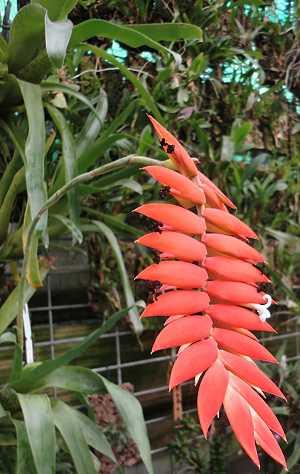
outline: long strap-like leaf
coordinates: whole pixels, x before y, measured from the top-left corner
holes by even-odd
[[[36,216],[38,212],[43,206],[47,199],[47,193],[44,178],[44,169],[45,147],[46,136],[44,110],[42,100],[42,94],[40,86],[38,85],[19,80],[18,81],[23,96],[28,120],[28,134],[25,147],[25,154],[26,158],[25,165],[26,182],[32,220]],[[47,213],[44,213],[37,226],[37,230],[42,232],[46,237],[47,221]]]
[[[53,121],[58,129],[62,139],[62,155],[64,167],[65,182],[68,182],[77,175],[76,156],[75,145],[72,133],[62,113],[56,108],[48,104],[47,107]],[[74,225],[78,228],[80,210],[79,203],[78,194],[75,189],[70,189],[67,194],[68,200],[69,215]],[[73,232],[73,240],[76,240],[76,236]]]

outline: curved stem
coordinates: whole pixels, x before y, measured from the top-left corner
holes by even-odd
[[[33,219],[28,230],[26,244],[24,250],[23,266],[20,281],[20,285],[18,303],[18,313],[17,317],[18,335],[18,341],[22,349],[24,344],[23,337],[23,317],[24,295],[24,291],[26,276],[26,271],[28,264],[32,238],[37,224],[44,213],[55,204],[71,189],[77,185],[87,181],[90,181],[97,177],[125,166],[130,165],[136,165],[140,166],[151,165],[155,165],[166,166],[167,163],[147,157],[134,155],[129,155],[127,156],[84,173],[75,177],[54,193],[44,204]]]

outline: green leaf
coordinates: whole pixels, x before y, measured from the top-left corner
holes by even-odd
[[[115,133],[108,136],[102,137],[96,140],[94,144],[93,144],[85,151],[82,154],[78,159],[78,168],[80,174],[90,169],[99,158],[102,157],[105,152],[119,140],[125,136],[119,133]]]
[[[55,432],[50,401],[47,395],[28,395],[18,394],[18,398],[20,403],[24,418],[27,433],[36,469],[38,474],[53,474],[55,470],[56,445]]]
[[[73,242],[77,242],[81,244],[83,240],[83,236],[81,231],[79,227],[71,220],[64,216],[59,214],[51,214],[51,218],[54,218],[63,224],[70,232],[73,237]]]
[[[48,104],[47,109],[61,136],[62,142],[62,154],[64,169],[65,183],[69,182],[73,178],[77,175],[76,153],[74,140],[70,129],[62,113],[56,108]],[[77,240],[82,241],[82,236],[80,231],[78,228],[80,211],[78,195],[77,191],[74,188],[67,192],[69,215],[74,227],[72,230],[73,241]]]
[[[76,152],[78,158],[92,145],[97,138],[106,118],[108,110],[108,102],[107,95],[104,89],[100,89],[100,90],[97,102],[96,110],[101,120],[101,123],[96,116],[91,112],[86,121],[80,133],[77,138],[76,143],[77,141]]]
[[[133,115],[134,112],[137,107],[138,103],[137,99],[132,99],[132,97],[130,97],[130,101],[128,105],[119,113],[118,113],[114,119],[109,125],[103,132],[102,134],[102,138],[107,137],[111,135],[116,132],[119,128],[128,123],[129,119],[129,117]]]
[[[124,422],[130,436],[136,444],[138,448],[141,457],[149,474],[154,474],[153,466],[152,463],[150,446],[143,414],[142,408],[139,402],[132,394],[107,380],[104,376],[100,376],[108,392],[111,396]]]
[[[54,422],[61,434],[68,448],[75,466],[77,474],[96,474],[96,470],[94,466],[92,456],[78,421],[78,417],[74,415],[74,410],[61,401],[55,401],[52,409]]]
[[[79,426],[87,444],[106,456],[116,463],[117,461],[109,443],[108,442],[106,437],[98,426],[89,418],[83,414],[78,411],[73,410],[74,416],[77,420],[78,426]]]
[[[204,71],[208,65],[208,60],[207,56],[204,55],[204,53],[199,53],[193,60],[191,65],[189,69],[189,75],[191,76],[191,80],[193,78],[198,79],[200,74],[204,72]]]
[[[24,168],[22,168],[15,172],[15,173],[11,178],[10,186],[6,194],[2,204],[0,208],[0,242],[2,243],[5,239],[7,237],[9,226],[11,220],[12,214],[14,207],[15,201],[18,195],[26,189],[25,180],[25,175]]]
[[[189,40],[195,40],[202,41],[203,37],[202,29],[198,26],[193,24],[185,23],[148,23],[146,24],[136,24],[128,25],[128,28],[142,33],[150,38],[155,38],[156,41],[166,41]]]
[[[115,235],[108,226],[101,222],[97,221],[92,221],[92,226],[84,226],[82,230],[92,230],[102,233],[108,241],[111,247],[115,257],[118,266],[127,306],[133,307],[128,312],[130,321],[134,330],[136,334],[140,334],[143,330],[143,325],[140,320],[139,313],[135,305],[135,301],[131,286],[129,280],[122,253],[117,239]]]
[[[41,275],[38,256],[38,251],[39,241],[38,234],[34,233],[32,237],[31,242],[28,253],[28,264],[25,270],[26,274],[26,278],[29,284],[34,288],[39,288],[43,286],[43,279]],[[24,250],[27,241],[27,237],[28,231],[31,221],[29,202],[27,204],[23,221],[22,232],[22,241]]]
[[[149,47],[161,53],[165,57],[169,54],[173,54],[178,62],[179,55],[169,50],[165,47],[157,42],[157,38],[154,36],[146,36],[143,32],[127,27],[130,25],[123,25],[99,19],[92,19],[83,22],[75,26],[73,32],[72,37],[69,45],[74,48],[76,46],[92,37],[98,36],[116,40],[134,48],[145,46]]]
[[[23,358],[23,354],[21,348],[18,344],[16,344],[14,352],[14,356],[13,358],[11,371],[10,378],[10,382],[12,382],[20,376],[22,370]]]
[[[16,470],[16,474],[36,474],[36,471],[34,467],[34,463],[30,446],[26,430],[25,423],[19,420],[13,419],[14,424],[16,429],[17,439],[17,455]]]
[[[25,167],[26,182],[28,197],[32,219],[36,216],[40,209],[45,203],[47,199],[46,185],[44,181],[44,169],[45,147],[46,137],[44,112],[42,100],[41,86],[30,83],[24,81],[18,80],[19,85],[24,99],[29,128],[25,148],[25,154],[26,158]],[[45,212],[35,228],[43,233],[45,244],[47,239],[46,235],[47,225],[47,212]]]
[[[1,403],[0,404],[0,418],[7,416],[7,413]]]
[[[16,73],[21,69],[26,66],[35,58],[36,58],[39,52],[44,49],[44,45],[45,27],[44,23],[45,11],[41,5],[35,4],[30,4],[21,9],[15,17],[10,29],[9,52],[8,63],[10,72]]]
[[[124,309],[112,315],[103,325],[88,336],[78,345],[64,353],[63,355],[53,360],[48,360],[37,366],[29,366],[23,371],[19,380],[10,385],[18,392],[26,392],[34,389],[40,382],[40,380],[44,378],[59,368],[69,363],[73,360],[77,358],[89,348],[93,344],[98,340],[101,335],[111,330],[124,315],[128,313],[128,309]]]
[[[136,238],[140,237],[144,233],[134,227],[125,223],[120,217],[110,215],[94,209],[88,208],[84,208],[82,209],[88,213],[90,215],[96,217],[106,224],[110,227],[114,228],[114,229],[125,233],[131,235]]]
[[[130,71],[127,67],[120,62],[112,55],[108,53],[101,48],[91,45],[88,46],[89,50],[92,50],[96,56],[101,58],[112,64],[119,69],[123,76],[125,76],[133,85],[136,89],[141,98],[143,103],[152,114],[161,122],[163,122],[163,119],[157,107],[154,99],[152,96],[135,74]],[[84,45],[82,48],[87,49]]]
[[[49,17],[52,20],[64,20],[70,11],[75,7],[78,2],[78,0],[32,0],[33,5],[34,4],[39,4],[46,8],[48,13]]]
[[[11,185],[11,183],[15,175],[21,167],[22,165],[22,161],[18,152],[16,150],[13,156],[13,157],[6,167],[0,180],[0,206],[1,206],[5,197],[5,196]]]
[[[298,432],[295,440],[294,447],[293,451],[291,455],[288,459],[288,469],[290,470],[295,466],[296,466],[298,462],[300,459],[300,432]],[[286,472],[284,469],[282,472]]]
[[[6,332],[0,336],[0,344],[16,344],[17,341],[16,336],[15,334],[9,331],[7,332]]]
[[[0,63],[6,63],[6,62],[8,58],[8,45],[6,41],[5,40],[1,34],[0,37]]]
[[[39,379],[38,383],[32,385],[31,390],[34,391],[51,387],[58,388],[65,390],[72,391],[88,395],[88,394],[99,393],[103,392],[104,388],[103,383],[97,374],[90,369],[78,366],[64,366],[57,369],[43,378]],[[30,370],[30,366],[24,369],[24,373],[28,370]]]
[[[46,50],[49,58],[54,67],[59,68],[63,66],[69,41],[71,37],[73,27],[73,23],[69,20],[61,21],[51,21],[46,12],[45,21],[45,34]]]
[[[42,81],[41,86],[42,90],[46,92],[60,92],[71,95],[80,101],[90,109],[95,115],[98,119],[101,125],[102,121],[102,120],[97,111],[93,106],[89,99],[84,95],[79,92],[72,87],[58,83],[46,81]]]
[[[232,141],[234,144],[235,150],[236,152],[243,151],[243,147],[245,140],[252,129],[252,123],[248,121],[249,122],[244,122],[240,124],[235,124],[232,128],[230,137]]]
[[[0,123],[1,127],[7,134],[11,140],[16,149],[22,158],[24,164],[26,160],[25,149],[25,139],[22,135],[19,130],[14,124],[14,123],[7,118],[5,122],[1,119],[0,118]]]
[[[6,300],[3,304],[0,309],[0,334],[2,334],[13,321],[16,317],[18,312],[18,304],[19,288],[19,284],[10,294]],[[25,283],[24,302],[27,303],[34,294],[36,290],[27,283]],[[44,279],[48,271],[48,268],[44,266],[41,269],[42,278]]]

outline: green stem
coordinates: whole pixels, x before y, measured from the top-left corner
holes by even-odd
[[[24,296],[24,291],[26,276],[26,272],[29,260],[30,250],[32,243],[32,239],[37,224],[44,213],[61,199],[72,188],[81,183],[90,181],[97,177],[125,166],[136,164],[141,166],[152,165],[157,165],[164,166],[165,163],[157,160],[142,156],[131,155],[101,166],[95,169],[77,176],[75,177],[63,186],[52,195],[39,210],[33,219],[28,229],[27,238],[24,253],[23,265],[20,282],[20,290],[19,294],[17,322],[18,328],[18,341],[22,349],[23,347],[23,318]]]
[[[4,241],[7,235],[9,223],[11,218],[12,209],[18,194],[26,189],[25,180],[25,171],[23,167],[17,171],[12,178],[9,188],[5,196],[0,209],[0,244]]]
[[[16,150],[12,159],[8,164],[0,180],[0,206],[2,205],[3,201],[11,183],[17,171],[19,170],[22,165],[22,161],[20,156],[18,152]]]

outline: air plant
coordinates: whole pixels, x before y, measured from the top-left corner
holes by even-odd
[[[262,288],[271,281],[262,272],[258,265],[265,263],[265,257],[249,244],[249,240],[258,238],[254,231],[229,211],[235,210],[235,206],[229,198],[223,194],[217,186],[198,170],[195,160],[191,158],[179,141],[153,118],[148,116],[161,141],[161,147],[168,155],[174,169],[163,166],[148,166],[143,169],[164,187],[164,194],[176,203],[157,202],[145,204],[134,210],[156,222],[156,230],[138,239],[138,243],[160,253],[160,262],[149,266],[137,275],[137,279],[155,282],[154,300],[143,310],[142,318],[157,316],[167,317],[163,328],[158,335],[151,352],[170,348],[179,347],[170,377],[169,386],[170,390],[194,377],[198,393],[197,405],[200,424],[206,439],[211,425],[223,406],[232,429],[241,445],[255,464],[260,467],[256,444],[281,465],[287,468],[285,459],[277,440],[286,437],[280,423],[264,399],[264,392],[286,399],[279,387],[257,366],[255,361],[277,363],[276,358],[260,344],[252,331],[276,332],[266,320],[271,316],[268,309],[273,300]]]

